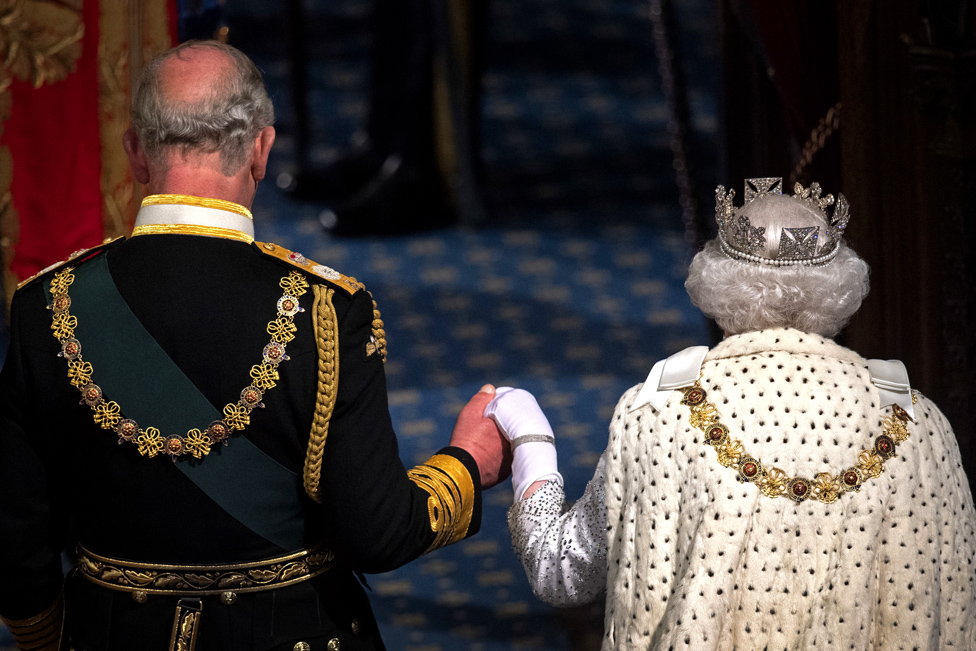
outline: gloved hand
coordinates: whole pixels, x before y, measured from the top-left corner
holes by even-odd
[[[536,481],[552,479],[563,485],[563,479],[558,470],[554,435],[549,423],[533,395],[525,390],[502,386],[496,390],[496,396],[486,407],[484,415],[494,420],[502,434],[511,442],[513,455],[512,468],[512,479],[516,502],[520,500],[527,489]]]

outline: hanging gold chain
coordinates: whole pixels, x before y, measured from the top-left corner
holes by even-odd
[[[681,403],[691,409],[690,424],[704,433],[704,443],[716,449],[717,459],[722,466],[735,468],[739,482],[754,483],[765,496],[773,498],[785,496],[796,502],[812,499],[825,503],[833,503],[843,494],[850,491],[858,492],[863,482],[870,478],[877,478],[884,470],[884,462],[896,455],[897,445],[909,437],[907,412],[898,405],[893,405],[893,415],[883,418],[883,433],[875,438],[874,447],[860,451],[857,463],[838,474],[827,472],[817,473],[813,480],[798,476],[792,478],[779,468],[766,466],[759,460],[747,452],[740,440],[731,438],[728,427],[720,422],[716,407],[706,399],[708,395],[697,380],[692,387],[684,388]]]
[[[237,402],[227,404],[223,409],[223,418],[212,422],[204,429],[191,429],[184,435],[164,435],[155,427],[142,428],[135,420],[125,418],[119,403],[105,400],[100,387],[94,383],[92,365],[82,359],[82,343],[74,336],[78,318],[69,314],[71,299],[67,291],[74,281],[73,268],[69,267],[56,274],[51,283],[52,332],[61,345],[59,356],[68,359],[68,379],[81,392],[82,402],[92,408],[94,421],[103,429],[112,430],[119,436],[119,442],[129,442],[136,445],[140,454],[151,458],[163,453],[174,461],[187,454],[199,460],[210,453],[211,446],[223,442],[226,446],[230,433],[244,429],[250,422],[250,413],[256,407],[263,407],[262,399],[264,392],[274,387],[279,379],[278,365],[289,358],[286,353],[286,344],[295,338],[294,314],[305,311],[298,302],[309,286],[305,276],[294,270],[278,282],[284,293],[277,303],[277,316],[268,323],[266,330],[272,339],[262,352],[263,361],[250,368],[251,384],[243,389]]]

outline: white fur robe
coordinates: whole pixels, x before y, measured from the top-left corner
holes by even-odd
[[[909,440],[902,442],[880,477],[866,480],[859,493],[844,494],[834,504],[764,497],[755,485],[738,483],[734,470],[718,465],[714,449],[701,443],[702,433],[688,424],[689,411],[677,390],[659,413],[650,404],[631,410],[640,384],[623,395],[611,422],[609,445],[585,497],[562,516],[552,502],[563,498],[555,484],[514,506],[510,514],[517,550],[537,591],[558,604],[594,594],[594,581],[605,581],[607,596],[604,649],[702,650],[805,649],[976,649],[976,514],[950,424],[932,402],[919,394]],[[819,472],[837,473],[857,463],[858,452],[872,446],[891,407],[881,408],[863,357],[819,336],[779,329],[729,337],[706,355],[700,382],[732,435],[766,466],[811,479]],[[567,554],[567,545],[589,540],[598,526],[606,532],[603,542]],[[592,497],[605,495],[606,521],[594,524]],[[582,561],[605,563],[606,572],[582,569]]]

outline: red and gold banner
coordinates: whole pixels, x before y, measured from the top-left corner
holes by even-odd
[[[140,197],[132,182],[120,140],[128,124],[129,97],[145,61],[175,44],[176,0],[29,0],[0,0],[0,54],[8,63],[0,73],[0,121],[4,121],[0,147],[0,215],[5,283],[8,301],[17,282],[75,251],[130,232]]]

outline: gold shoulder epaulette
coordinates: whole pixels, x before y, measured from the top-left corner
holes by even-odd
[[[305,272],[326,280],[344,290],[351,295],[365,289],[364,285],[352,277],[346,276],[328,266],[319,264],[307,258],[303,255],[276,244],[255,241],[252,246],[263,255],[283,261]]]
[[[96,254],[125,239],[123,235],[115,238],[106,238],[101,245],[87,249],[82,249],[74,252],[65,259],[49,266],[30,277],[20,282],[17,287],[17,291],[23,289],[46,276],[50,274],[58,271],[63,267],[70,263],[76,266],[82,264]]]

